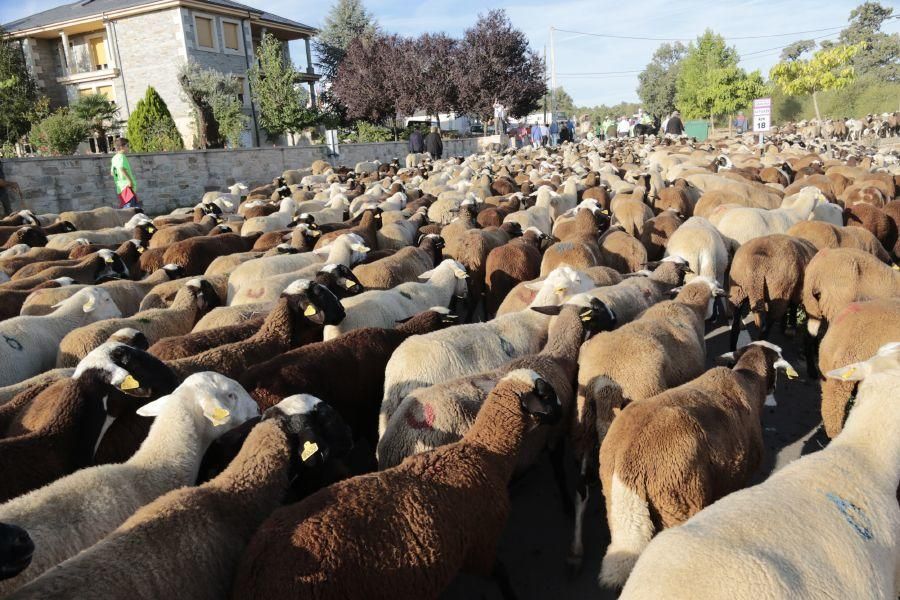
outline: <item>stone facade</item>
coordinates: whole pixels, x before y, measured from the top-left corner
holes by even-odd
[[[196,151],[129,155],[138,186],[137,192],[148,214],[166,213],[178,207],[192,206],[198,202],[205,191],[222,189],[238,180],[252,186],[267,183],[285,170],[308,168],[315,159],[327,159],[327,147],[320,145],[306,146]],[[57,213],[67,210],[86,210],[101,206],[115,206],[117,201],[114,185],[109,173],[110,156],[87,155],[59,158],[5,159],[3,165],[7,178],[20,184],[25,200],[25,206],[37,213]],[[377,159],[385,162],[397,157],[402,161],[406,154],[406,141],[370,144],[348,144],[340,146],[340,156],[329,159],[332,164],[353,166],[357,162]],[[444,140],[445,155],[465,156],[479,150],[483,143],[491,138]],[[17,199],[13,197],[15,210],[19,208]]]
[[[124,108],[121,118],[126,118],[146,92],[148,86],[154,87],[167,105],[185,141],[186,146],[190,147],[193,128],[190,106],[182,97],[176,75],[178,66],[187,61],[187,53],[182,25],[182,8],[175,8],[118,19],[113,25],[124,86],[124,99],[118,99],[118,104]]]

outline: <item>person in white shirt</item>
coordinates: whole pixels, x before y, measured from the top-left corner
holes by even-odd
[[[623,116],[618,123],[617,128],[617,133],[618,137],[628,137],[630,132],[631,127],[630,123],[627,118]]]

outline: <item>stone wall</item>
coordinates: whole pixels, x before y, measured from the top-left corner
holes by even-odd
[[[137,192],[148,214],[159,214],[197,203],[205,191],[222,189],[239,180],[252,186],[267,183],[285,170],[308,168],[315,159],[327,159],[327,147],[320,145],[306,146],[195,151],[129,155],[138,187]],[[25,206],[37,213],[56,213],[68,210],[86,210],[101,206],[116,206],[117,199],[109,168],[111,157],[106,154],[55,158],[4,159],[3,164],[7,178],[20,184],[25,200]],[[396,157],[402,161],[406,154],[406,141],[370,144],[349,144],[340,146],[340,156],[329,159],[332,164],[352,166],[357,162],[377,159],[384,162]],[[445,155],[463,156],[476,152],[485,137],[443,141]],[[21,208],[14,196],[14,208]]]

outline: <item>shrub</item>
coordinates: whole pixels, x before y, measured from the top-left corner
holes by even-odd
[[[126,137],[128,138],[131,149],[136,152],[153,152],[179,150],[184,149],[183,141],[175,123],[165,103],[153,87],[148,87],[143,99],[139,100],[128,120]]]
[[[83,120],[65,110],[60,110],[36,124],[32,129],[29,135],[32,144],[36,145],[41,154],[69,155],[74,153],[79,145],[88,135],[90,131],[89,125]]]
[[[390,128],[382,126],[365,121],[356,121],[356,133],[352,140],[353,142],[362,143],[386,142],[393,140],[393,134]]]

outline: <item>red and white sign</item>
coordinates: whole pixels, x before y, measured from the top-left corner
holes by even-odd
[[[766,132],[770,130],[771,120],[771,112],[772,102],[771,97],[753,99],[753,131],[758,132]]]

